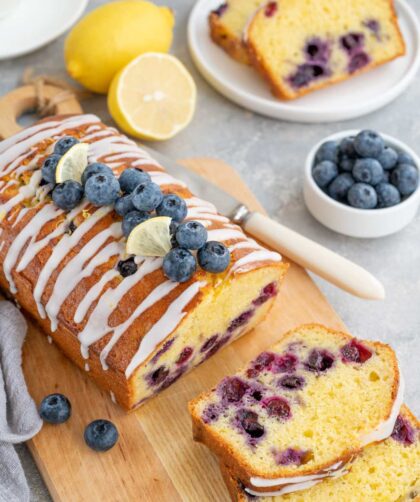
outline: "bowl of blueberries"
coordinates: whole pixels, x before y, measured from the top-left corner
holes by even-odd
[[[318,221],[336,232],[353,237],[364,238],[382,237],[397,232],[407,225],[416,215],[420,202],[419,171],[420,159],[414,151],[401,141],[390,136],[369,130],[356,131],[350,130],[331,135],[316,145],[310,152],[306,161],[304,183],[304,199],[309,210]]]

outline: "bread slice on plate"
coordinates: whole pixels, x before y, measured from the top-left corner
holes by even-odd
[[[265,3],[264,0],[228,0],[210,13],[209,20],[210,33],[213,41],[227,52],[231,57],[239,62],[250,65],[251,63],[248,53],[243,41],[243,35],[244,29],[251,17],[260,6]]]
[[[208,446],[247,489],[260,493],[278,491],[286,486],[297,490],[311,482],[344,474],[348,469],[348,463],[368,444],[385,439],[390,436],[403,401],[403,384],[395,354],[389,346],[378,342],[360,341],[344,333],[334,331],[322,326],[313,324],[302,326],[288,333],[275,345],[260,355],[235,375],[222,380],[217,387],[199,396],[190,403],[194,438]]]
[[[405,53],[405,44],[399,28],[392,0],[303,0],[283,1],[279,0],[266,3],[257,12],[249,23],[244,36],[252,62],[266,78],[270,84],[275,95],[284,99],[294,99],[314,90],[338,82],[392,60]]]
[[[279,495],[254,496],[246,491],[239,481],[232,476],[229,470],[221,464],[222,473],[231,496],[233,502],[287,502],[324,502],[328,501],[359,502],[396,502],[420,500],[420,441],[419,432],[420,424],[407,407],[403,406],[392,435],[385,441],[368,446],[363,451],[348,467],[348,474],[338,478],[329,478],[305,490],[287,494]]]

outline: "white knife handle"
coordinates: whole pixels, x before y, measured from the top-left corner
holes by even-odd
[[[384,286],[371,274],[361,267],[330,250],[263,215],[257,212],[251,212],[243,224],[244,229],[250,234],[286,256],[298,264],[340,288],[352,294],[366,299],[381,300],[385,298]]]

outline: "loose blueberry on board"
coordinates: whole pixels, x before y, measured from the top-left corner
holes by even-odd
[[[363,183],[367,183],[373,186],[381,182],[383,178],[384,172],[383,168],[379,162],[375,159],[371,158],[364,158],[362,159],[358,159],[355,163],[352,173],[355,180]]]
[[[327,160],[336,164],[339,159],[339,147],[336,141],[328,141],[323,143],[319,149],[316,155],[316,159],[317,163]]]
[[[125,214],[122,223],[122,230],[125,237],[128,237],[134,227],[148,219],[150,217],[147,213],[135,210]]]
[[[135,208],[132,202],[132,198],[130,194],[119,197],[115,202],[115,207],[114,205],[115,210],[118,215],[123,216],[130,212],[135,210]]]
[[[71,404],[68,398],[62,394],[56,393],[47,396],[43,399],[40,405],[39,410],[40,417],[46,422],[53,424],[60,424],[66,422],[70,418],[71,414]]]
[[[134,207],[139,210],[149,212],[155,210],[159,206],[163,199],[163,195],[159,186],[152,182],[143,182],[136,187],[132,193],[132,199]]]
[[[375,187],[378,199],[378,208],[384,208],[394,206],[401,202],[401,196],[397,188],[393,185],[389,183],[383,182]]]
[[[82,184],[85,185],[88,179],[92,176],[96,174],[102,174],[114,177],[114,174],[110,167],[105,164],[97,162],[88,165],[82,174]]]
[[[185,218],[188,210],[185,202],[182,198],[175,194],[168,194],[163,196],[163,199],[159,206],[156,209],[156,214],[159,216],[166,216],[171,217],[173,221],[181,223]]]
[[[226,270],[230,262],[230,253],[227,247],[223,244],[219,242],[215,241],[208,241],[197,253],[198,262],[201,268],[207,272],[216,273],[220,273]]]
[[[61,157],[60,155],[56,154],[52,154],[46,158],[42,166],[42,178],[47,182],[55,185],[56,181],[56,177],[55,176],[57,165]]]
[[[362,130],[356,137],[354,141],[355,150],[361,157],[378,158],[381,154],[385,146],[383,138],[379,134],[374,131],[368,130]]]
[[[349,190],[347,196],[348,203],[353,207],[363,209],[372,209],[376,207],[378,198],[375,189],[371,185],[364,183],[355,183]]]
[[[196,270],[197,266],[195,257],[187,250],[182,248],[175,248],[168,252],[164,258],[163,263],[163,270],[166,277],[172,281],[181,283],[187,281],[192,277]]]
[[[126,168],[119,177],[119,181],[121,189],[124,193],[128,194],[132,193],[137,186],[142,183],[151,181],[151,178],[149,174],[141,169],[137,168]]]
[[[126,260],[123,260],[119,261],[117,266],[118,270],[122,277],[127,277],[136,273],[138,268],[136,263],[135,262],[134,257],[131,257]]]
[[[78,143],[79,143],[79,140],[71,136],[66,136],[62,138],[55,144],[54,149],[54,154],[63,155],[73,146]]]
[[[88,178],[85,184],[85,195],[89,202],[96,206],[101,206],[113,204],[119,196],[120,188],[117,178],[115,176],[111,176],[101,173],[92,175]]]
[[[354,143],[355,136],[349,136],[342,139],[339,145],[339,151],[342,155],[348,157],[346,158],[354,159],[358,156],[357,155],[355,148]]]
[[[73,209],[79,204],[83,197],[84,192],[81,184],[73,180],[68,180],[60,184],[55,187],[52,193],[52,198],[55,204],[60,208],[66,211]]]
[[[312,172],[313,177],[317,185],[321,188],[325,188],[338,174],[338,170],[337,165],[333,162],[328,160],[324,160],[314,166]]]
[[[327,191],[329,196],[335,200],[340,201],[346,200],[347,195],[348,191],[355,182],[351,174],[347,173],[342,173],[333,180],[328,187]]]
[[[200,223],[196,221],[188,221],[179,225],[177,229],[175,234],[176,240],[181,247],[192,250],[196,250],[202,248],[206,242],[207,238],[207,231],[205,227]]]
[[[86,444],[92,449],[99,452],[104,452],[112,448],[118,440],[119,434],[115,425],[110,421],[103,419],[99,419],[92,422],[85,427],[84,437]]]
[[[417,189],[419,181],[419,173],[418,168],[414,166],[409,164],[400,164],[391,172],[391,183],[396,186],[401,195],[406,196],[411,194]]]
[[[392,169],[397,165],[399,156],[396,150],[393,148],[389,146],[385,146],[382,152],[378,158],[379,163],[382,165],[383,169],[388,170]]]

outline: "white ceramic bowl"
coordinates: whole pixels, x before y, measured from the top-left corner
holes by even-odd
[[[399,231],[412,221],[416,214],[420,204],[420,184],[415,192],[400,204],[388,208],[367,210],[350,207],[331,198],[320,189],[315,182],[312,175],[312,169],[317,151],[324,142],[332,140],[340,140],[347,136],[356,135],[359,130],[346,130],[332,135],[324,139],[312,148],[306,160],[304,182],[304,199],[309,210],[316,219],[327,227],[341,234],[359,238],[373,238],[386,236]],[[381,134],[387,144],[401,151],[407,152],[415,161],[419,169],[420,166],[420,158],[412,149],[402,142],[385,134]]]

